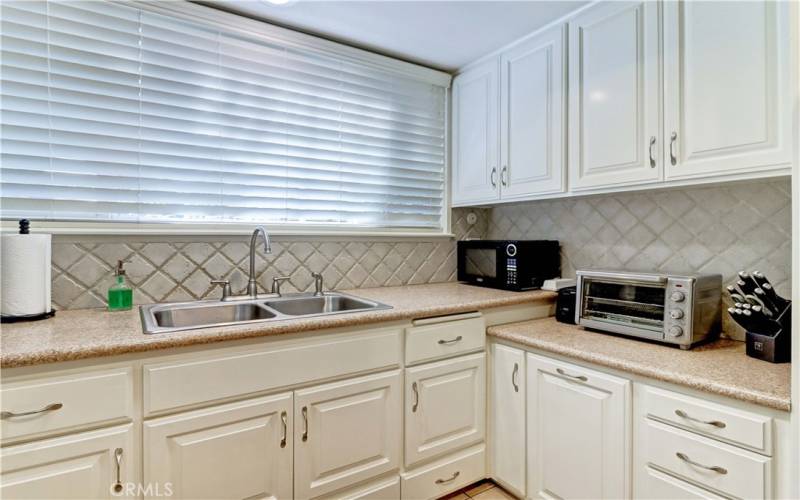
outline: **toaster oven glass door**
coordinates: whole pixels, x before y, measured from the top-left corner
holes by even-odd
[[[623,282],[616,282],[612,280],[585,277],[583,283],[581,317],[592,320],[640,329],[662,332],[664,327],[665,287],[660,284],[627,281]]]

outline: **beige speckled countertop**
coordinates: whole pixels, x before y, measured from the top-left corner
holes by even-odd
[[[351,326],[387,321],[429,317],[525,303],[550,302],[555,300],[555,293],[542,291],[512,292],[478,287],[456,283],[442,283],[353,290],[344,292],[391,305],[391,309],[241,325],[146,335],[142,330],[138,307],[124,312],[108,312],[102,309],[59,311],[54,318],[37,322],[8,324],[0,326],[0,367],[8,368],[138,352],[233,340]]]
[[[678,348],[602,333],[587,331],[578,326],[559,323],[553,317],[490,327],[486,332],[491,336],[540,350],[639,375],[784,411],[790,411],[791,375],[790,363],[774,364],[751,358],[746,356],[743,342],[722,339],[684,351]]]

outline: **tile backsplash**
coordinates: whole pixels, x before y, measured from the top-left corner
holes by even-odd
[[[242,293],[246,286],[249,264],[249,237],[98,237],[58,237],[54,238],[52,253],[52,301],[58,309],[104,307],[107,290],[112,282],[112,271],[117,259],[127,259],[128,282],[134,288],[134,303],[193,300],[220,296],[220,291],[210,285],[210,279],[228,278],[235,293]],[[290,281],[283,286],[283,290],[290,291],[313,289],[312,271],[322,273],[326,289],[340,289],[451,281],[455,279],[455,240],[483,236],[487,230],[488,210],[453,209],[452,228],[455,238],[410,239],[393,238],[273,237],[271,255],[259,251],[256,260],[256,269],[260,286],[269,288],[273,276],[290,276]],[[467,212],[475,212],[479,220],[474,224],[467,224]]]
[[[561,241],[562,275],[573,278],[576,269],[590,267],[623,268],[635,270],[659,270],[675,272],[705,272],[722,274],[726,283],[733,280],[738,270],[761,270],[772,280],[779,292],[788,295],[791,287],[791,182],[787,177],[776,180],[584,197],[498,206],[490,210],[488,238],[555,239]]]

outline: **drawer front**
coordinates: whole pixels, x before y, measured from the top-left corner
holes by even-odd
[[[268,347],[255,347],[248,351],[234,350],[211,357],[186,359],[143,366],[144,388],[144,411],[146,416],[202,403],[350,374],[398,366],[401,361],[400,327],[389,327],[354,333],[322,335],[311,339],[278,342]]]
[[[3,413],[0,426],[4,443],[26,438],[39,437],[56,432],[114,421],[130,419],[133,413],[132,369],[128,367],[115,369],[80,373],[14,382],[5,382],[0,392]]]
[[[708,499],[721,500],[724,498],[709,491],[698,487],[675,477],[645,465],[645,474],[641,486],[641,491],[635,492],[635,498],[653,500],[700,499]]]
[[[724,495],[730,495],[742,498],[771,498],[771,459],[767,457],[722,443],[655,421],[645,419],[644,431],[645,449],[644,461],[653,467],[694,482],[703,487],[717,491]]]
[[[319,497],[315,500],[396,500],[400,498],[401,494],[400,475],[395,475],[360,485],[357,487],[337,492],[328,496]]]
[[[772,437],[773,423],[772,418],[728,407],[677,393],[651,387],[645,387],[644,408],[647,415],[651,418],[672,424],[717,439],[749,448],[768,455],[772,455]]]
[[[485,346],[485,320],[478,312],[463,315],[415,321],[415,326],[406,329],[406,365],[411,365],[423,362],[450,357],[473,351],[482,350]]]
[[[405,465],[410,466],[482,441],[485,436],[486,392],[485,379],[485,353],[478,353],[406,369],[405,406]]]
[[[455,453],[435,462],[403,474],[401,490],[403,500],[425,500],[439,497],[470,484],[485,477],[485,448],[483,444]]]

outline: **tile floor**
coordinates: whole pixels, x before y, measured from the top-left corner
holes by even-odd
[[[515,497],[498,486],[490,480],[484,480],[473,484],[439,499],[442,500],[515,500]]]

